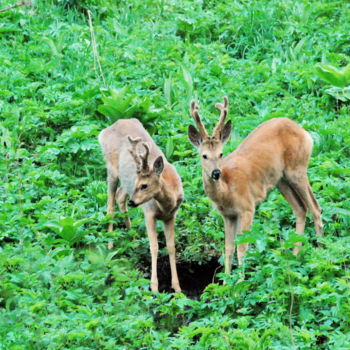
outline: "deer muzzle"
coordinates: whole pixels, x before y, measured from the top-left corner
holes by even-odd
[[[136,204],[133,200],[129,200],[128,203],[128,204],[130,207],[134,207],[134,208],[138,206],[138,204]]]
[[[221,173],[222,172],[218,169],[214,169],[216,170],[213,170],[211,175],[212,179],[216,181],[219,180]]]

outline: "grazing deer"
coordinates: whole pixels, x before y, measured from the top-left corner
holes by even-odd
[[[158,291],[157,265],[158,243],[156,228],[156,220],[162,220],[164,224],[166,243],[169,255],[172,280],[172,288],[177,292],[181,291],[178,278],[176,265],[174,235],[175,215],[183,199],[183,190],[181,180],[176,171],[174,166],[168,163],[164,155],[141,124],[137,119],[124,119],[116,122],[102,131],[98,137],[105,157],[107,168],[108,197],[107,208],[107,214],[114,214],[114,205],[116,200],[121,212],[127,212],[126,204],[129,197],[128,205],[132,207],[142,206],[145,217],[146,228],[149,239],[152,264],[151,273],[151,291]],[[125,221],[126,226],[130,228],[130,219],[126,216]],[[113,231],[113,223],[109,223],[108,232]],[[121,186],[117,188],[119,180]]]
[[[275,118],[265,122],[249,134],[236,150],[223,158],[222,150],[231,133],[231,121],[225,122],[228,112],[228,100],[225,96],[222,104],[216,104],[216,108],[220,110],[220,117],[212,136],[207,133],[198,111],[199,107],[193,100],[190,105],[190,112],[198,128],[190,125],[188,129],[188,135],[191,142],[198,149],[201,156],[203,182],[205,191],[223,217],[225,230],[225,273],[230,273],[234,249],[234,240],[237,234],[249,230],[252,223],[256,205],[264,200],[269,190],[276,186],[291,206],[296,217],[296,234],[303,234],[304,230],[307,210],[309,209],[313,217],[317,236],[322,236],[321,209],[313,193],[307,177],[307,169],[313,143],[310,134],[288,118]],[[238,263],[240,265],[248,247],[247,243],[238,245],[237,249]],[[300,243],[299,241],[293,251],[294,255],[298,255]]]

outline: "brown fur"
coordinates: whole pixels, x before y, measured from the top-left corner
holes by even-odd
[[[164,221],[166,241],[169,255],[172,277],[172,287],[177,292],[181,291],[176,268],[174,234],[174,226],[176,213],[183,199],[183,192],[181,180],[175,169],[166,159],[164,155],[154,142],[141,123],[136,119],[123,119],[118,121],[100,133],[99,140],[105,157],[107,168],[108,196],[107,213],[114,214],[114,203],[116,199],[121,211],[127,212],[126,204],[129,197],[136,205],[141,205],[145,214],[146,227],[150,243],[152,262],[151,287],[152,291],[158,291],[157,266],[158,242],[156,228],[156,219]],[[125,219],[126,226],[130,228],[130,218]],[[112,221],[108,226],[108,231],[114,230]],[[109,243],[109,247],[114,246]]]
[[[224,158],[220,158],[224,142],[216,137],[217,145],[213,147],[213,136],[209,137],[196,132],[193,127],[189,128],[189,136],[192,143],[198,148],[201,155],[204,189],[207,194],[224,218],[225,228],[225,272],[230,273],[234,247],[233,243],[236,235],[250,229],[254,214],[256,205],[263,201],[270,190],[277,186],[291,206],[296,217],[296,234],[303,234],[307,209],[311,211],[314,221],[317,236],[322,236],[321,209],[311,189],[307,175],[307,169],[312,149],[312,140],[310,135],[293,121],[287,118],[274,118],[262,124],[250,133],[234,152]],[[242,265],[242,259],[249,244],[238,245],[238,262]],[[221,170],[221,177],[216,182],[211,175],[214,169]],[[292,253],[297,254],[301,243],[297,244]],[[202,159],[204,154],[207,159]],[[192,102],[191,106],[197,106]]]

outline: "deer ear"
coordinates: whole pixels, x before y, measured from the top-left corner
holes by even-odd
[[[157,175],[160,175],[162,172],[164,168],[164,163],[163,158],[164,157],[160,156],[155,160],[153,167],[154,172],[155,171]]]
[[[231,133],[232,125],[232,123],[230,119],[225,125],[222,130],[220,134],[221,138],[221,141],[223,144],[227,142],[230,137]]]
[[[202,141],[202,138],[200,134],[193,125],[190,125],[188,128],[188,136],[190,140],[190,141],[195,147],[199,147]]]

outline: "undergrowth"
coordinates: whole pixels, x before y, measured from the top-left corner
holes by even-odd
[[[350,4],[340,1],[223,0],[183,1],[108,1],[36,0],[32,7],[21,7],[0,13],[0,97],[1,206],[0,217],[0,349],[348,349],[350,342],[349,262],[350,258],[350,181],[350,130],[349,104],[325,93],[328,86],[317,77],[315,66],[321,62],[343,67],[350,62],[349,35]],[[140,266],[150,256],[143,217],[140,209],[131,209],[132,230],[123,229],[123,217],[119,212],[115,219],[117,230],[107,234],[106,200],[105,167],[97,141],[98,132],[119,118],[135,117],[141,120],[178,171],[184,184],[185,200],[178,213],[176,227],[177,260],[181,263],[195,263],[204,266],[213,259],[223,262],[223,221],[204,194],[197,154],[187,140],[187,128],[191,121],[188,111],[189,100],[196,97],[204,108],[202,113],[208,125],[213,126],[218,116],[213,105],[228,94],[234,130],[225,152],[231,152],[248,133],[265,120],[282,116],[291,118],[311,133],[315,144],[309,170],[312,187],[323,210],[324,232],[323,247],[317,248],[312,220],[308,218],[303,247],[297,258],[290,253],[296,240],[294,231],[295,221],[291,209],[276,190],[258,208],[251,234],[246,237],[251,243],[244,266],[227,276],[218,270],[214,280],[198,298],[188,298],[184,294],[150,293],[147,266]],[[98,52],[106,84],[102,82],[94,57],[87,10],[91,11]],[[116,248],[110,252],[105,247],[112,238]],[[161,256],[167,254],[161,233]],[[0,6],[6,7],[14,3],[6,0]],[[245,281],[236,284],[244,271]]]

